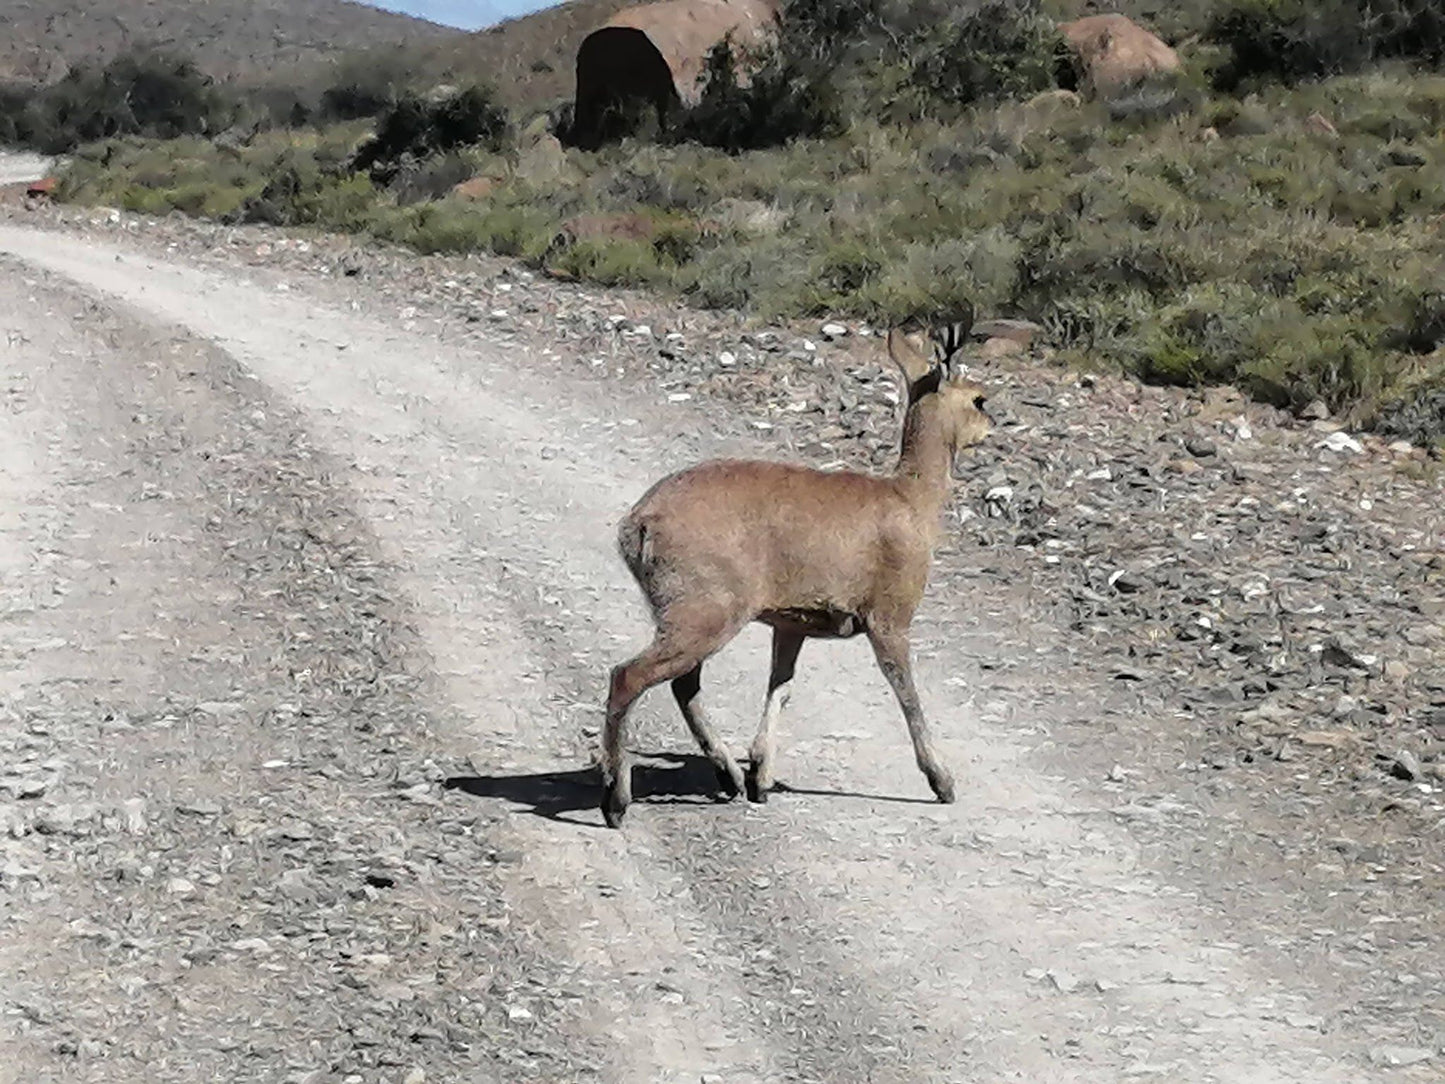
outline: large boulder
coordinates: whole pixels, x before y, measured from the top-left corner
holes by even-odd
[[[1080,87],[1089,97],[1110,98],[1151,80],[1179,72],[1180,63],[1177,53],[1166,43],[1125,16],[1117,14],[1101,14],[1084,17],[1061,25],[1060,30],[1074,58],[1080,77]]]
[[[747,79],[754,60],[777,33],[777,0],[663,0],[623,9],[582,41],[577,54],[573,137],[584,146],[601,139],[604,114],[629,102],[644,102],[654,107],[663,122],[674,107],[695,105],[700,97],[709,51],[724,41],[730,42],[740,82]]]

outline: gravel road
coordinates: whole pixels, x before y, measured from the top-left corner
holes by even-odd
[[[798,1082],[1431,1081],[1442,1072],[1442,806],[1423,765],[1395,820],[1336,793],[1285,783],[1298,763],[1232,788],[1168,764],[1203,726],[1099,664],[1031,584],[961,530],[948,548],[917,628],[919,687],[959,786],[957,805],[931,803],[888,689],[862,644],[808,645],[781,735],[780,777],[792,788],[762,807],[711,802],[710,777],[663,690],[635,712],[639,800],[622,832],[601,829],[590,761],[608,668],[646,640],[646,613],[613,548],[615,520],[656,475],[703,455],[758,450],[755,428],[705,397],[664,401],[642,380],[601,382],[565,350],[471,327],[466,335],[396,311],[369,282],[228,266],[121,236],[0,228],[0,965],[0,1079],[43,1080]],[[767,637],[750,630],[706,671],[704,695],[740,753],[761,709]],[[963,489],[980,503],[989,487],[984,462]]]

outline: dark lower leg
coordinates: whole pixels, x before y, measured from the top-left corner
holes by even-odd
[[[601,747],[601,767],[603,783],[602,811],[607,824],[612,827],[619,826],[631,801],[631,771],[625,749],[627,713],[638,697],[649,688],[678,676],[696,664],[692,658],[656,642],[646,652],[612,670]]]
[[[687,673],[673,680],[672,690],[688,727],[703,753],[712,763],[716,771],[720,787],[725,794],[732,796],[742,792],[744,783],[742,771],[723,744],[718,739],[706,716],[700,700],[701,663]]]
[[[601,745],[601,767],[603,790],[601,809],[608,827],[619,827],[631,800],[631,770],[625,754],[625,727],[627,711],[638,694],[632,672],[637,660],[615,667],[611,673],[605,720]]]
[[[625,757],[625,721],[628,710],[642,693],[660,683],[677,679],[700,667],[702,662],[736,633],[742,622],[717,603],[711,601],[670,611],[666,624],[660,627],[654,643],[642,654],[612,671],[602,740],[601,761],[604,789],[601,810],[609,827],[619,827],[631,799],[630,771]]]

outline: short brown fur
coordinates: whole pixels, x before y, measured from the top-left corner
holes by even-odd
[[[639,694],[669,680],[685,720],[727,792],[762,802],[773,785],[774,731],[805,638],[844,638],[866,633],[903,710],[919,765],[940,801],[953,801],[953,778],[934,753],[911,674],[908,630],[926,584],[955,453],[984,439],[990,430],[981,387],[952,375],[947,366],[968,328],[954,323],[940,339],[941,359],[925,355],[915,335],[896,328],[888,333],[888,352],[904,374],[909,397],[898,466],[891,478],[775,463],[726,459],[707,462],[659,480],[634,506],[619,526],[619,550],[651,606],[657,635],[646,651],[612,670],[601,753],[604,817],[612,828],[620,825],[632,795],[624,746],[626,714]],[[753,743],[747,776],[716,736],[698,701],[702,664],[753,620],[773,628],[772,663],[763,723]]]

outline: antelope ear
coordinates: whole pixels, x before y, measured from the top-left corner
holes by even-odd
[[[890,357],[902,372],[910,389],[920,381],[934,371],[937,363],[915,343],[904,329],[904,324],[889,329],[887,337],[888,352]]]

